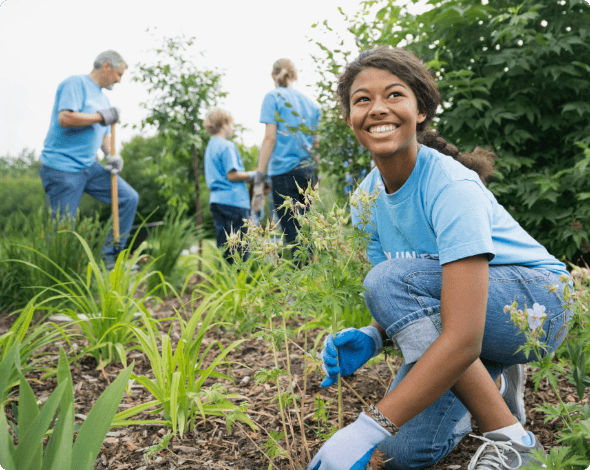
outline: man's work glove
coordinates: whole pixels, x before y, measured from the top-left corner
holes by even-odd
[[[251,204],[251,213],[258,213],[262,211],[264,204],[265,199],[264,190],[264,182],[260,182],[262,183],[255,184],[253,188],[253,194]]]
[[[123,158],[119,155],[106,155],[106,163],[105,167],[111,174],[116,175],[122,170],[123,166]]]
[[[254,181],[254,185],[257,185],[265,182],[267,175],[264,173],[258,170],[254,170],[255,172],[253,180]]]
[[[327,375],[321,383],[321,387],[327,387],[337,382],[339,373],[342,376],[348,376],[352,374],[370,359],[380,353],[383,346],[381,335],[375,327],[368,326],[360,329],[351,328],[345,329],[337,333],[335,339],[331,333],[324,341],[324,348],[321,354],[323,364],[322,366]]]
[[[113,107],[109,107],[111,108],[107,108],[97,111],[102,117],[104,121],[103,125],[107,126],[116,123],[120,120],[120,109]]]
[[[320,449],[307,468],[307,470],[364,470],[369,462],[374,451],[378,444],[392,435],[364,412],[359,415],[356,421],[335,433]]]

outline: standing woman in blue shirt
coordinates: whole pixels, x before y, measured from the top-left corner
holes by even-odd
[[[235,144],[228,140],[233,134],[233,120],[230,114],[223,110],[216,108],[208,112],[204,122],[205,129],[212,135],[206,148],[204,165],[206,182],[210,192],[210,209],[213,217],[218,249],[224,247],[227,241],[227,237],[230,233],[240,231],[244,233],[246,226],[243,219],[249,219],[250,209],[250,198],[245,182],[250,181],[255,177],[256,171],[246,172],[241,157]],[[231,264],[234,262],[229,249],[224,249],[224,258]]]
[[[291,86],[297,79],[297,72],[292,62],[288,59],[279,59],[273,65],[271,76],[275,85],[275,89],[266,94],[262,104],[260,122],[265,124],[265,134],[260,151],[252,201],[252,211],[260,212],[264,201],[263,186],[266,177],[270,176],[272,183],[272,197],[274,206],[280,219],[281,227],[285,235],[285,245],[294,242],[297,236],[298,224],[293,218],[293,214],[285,209],[280,209],[286,196],[302,203],[303,199],[299,192],[297,185],[304,190],[314,179],[315,165],[316,161],[312,155],[314,144],[314,136],[309,132],[316,129],[320,118],[320,108],[315,102]],[[306,126],[310,131],[302,132],[300,125]]]
[[[446,456],[471,429],[470,413],[479,425],[481,445],[469,464],[469,470],[513,470],[537,460],[532,451],[544,452],[537,437],[523,427],[526,423],[522,398],[524,382],[521,365],[535,359],[518,350],[526,341],[503,308],[517,300],[519,309],[528,308],[528,326],[536,330],[551,352],[565,339],[569,313],[559,296],[568,277],[564,264],[555,259],[512,218],[483,183],[493,173],[493,153],[479,148],[466,155],[427,128],[442,101],[435,80],[419,58],[407,50],[382,46],[364,52],[345,69],[339,80],[337,91],[345,119],[360,143],[368,149],[376,166],[360,185],[367,193],[378,192],[374,207],[362,209],[372,224],[361,226],[370,236],[367,255],[373,267],[365,279],[365,301],[375,321],[368,327],[345,330],[327,338],[322,356],[328,376],[322,384],[329,387],[340,375],[350,375],[382,348],[383,340],[389,337],[403,353],[404,361],[387,395],[346,427],[334,434],[322,447],[309,465],[308,470],[344,470],[364,468],[376,448],[384,453],[385,467],[406,470],[430,467]],[[503,395],[493,381],[502,373],[510,380]],[[358,226],[362,219],[353,210],[353,223]]]

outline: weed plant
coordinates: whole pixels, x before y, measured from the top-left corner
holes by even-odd
[[[140,349],[148,356],[155,379],[144,376],[133,376],[133,379],[145,387],[156,399],[121,412],[115,417],[114,426],[145,424],[162,424],[181,434],[193,430],[198,418],[206,420],[208,416],[218,416],[225,417],[229,432],[234,421],[244,422],[254,428],[254,424],[247,415],[245,406],[236,405],[228,400],[245,398],[235,394],[229,394],[220,386],[205,387],[204,382],[210,378],[219,378],[231,380],[229,376],[216,370],[220,366],[227,363],[226,355],[245,340],[235,341],[226,348],[219,342],[213,342],[207,345],[203,344],[204,335],[218,324],[212,322],[216,317],[223,300],[215,293],[202,301],[186,322],[178,312],[176,318],[182,330],[181,337],[173,353],[170,334],[161,334],[158,342],[152,319],[142,312],[143,328],[130,327],[140,344]],[[148,410],[152,414],[163,413],[163,419],[137,420],[130,420],[130,418]],[[214,352],[216,346],[218,350],[208,364],[204,363],[206,355]]]
[[[305,434],[307,407],[315,405],[311,400],[307,403],[307,375],[304,373],[302,384],[292,374],[290,360],[292,348],[299,347],[292,338],[296,330],[304,335],[303,358],[306,373],[317,368],[318,362],[312,354],[307,335],[310,327],[322,326],[328,331],[336,331],[344,327],[358,327],[366,325],[371,318],[362,298],[364,276],[370,267],[364,255],[368,241],[366,233],[349,227],[350,215],[346,208],[335,205],[325,214],[320,209],[320,195],[318,190],[308,187],[304,193],[305,204],[288,200],[284,202],[284,207],[293,211],[300,227],[297,244],[282,247],[273,235],[277,228],[271,221],[264,227],[248,222],[248,234],[241,240],[237,234],[229,235],[228,244],[234,252],[240,246],[251,251],[247,262],[236,257],[235,269],[250,274],[253,264],[266,264],[274,269],[260,272],[260,276],[252,283],[242,304],[245,314],[257,319],[261,327],[255,336],[268,343],[274,357],[274,369],[258,370],[257,382],[269,381],[277,387],[277,403],[282,423],[282,430],[279,434],[265,430],[269,438],[265,448],[271,465],[276,457],[283,456],[289,459],[291,469],[304,468],[311,459]],[[351,203],[365,215],[376,197],[361,192]],[[342,427],[341,385],[339,380],[338,416]],[[291,261],[282,256],[283,252],[295,248],[295,259]],[[296,446],[296,430],[299,426],[302,447]],[[292,419],[289,411],[294,407],[296,418]],[[317,336],[316,345],[322,338],[321,334]],[[278,354],[282,349],[284,359]]]
[[[221,250],[216,248],[207,256],[194,256],[202,269],[195,272],[200,278],[200,282],[194,290],[194,294],[205,298],[215,293],[222,298],[222,306],[219,313],[221,319],[227,322],[230,328],[239,334],[252,331],[258,326],[259,320],[258,316],[248,314],[244,307],[244,303],[250,291],[256,289],[262,279],[271,277],[274,269],[271,265],[264,263],[254,263],[248,264],[248,269],[239,269],[234,265],[230,265],[225,259]]]

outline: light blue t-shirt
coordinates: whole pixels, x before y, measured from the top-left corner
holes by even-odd
[[[372,235],[366,255],[373,266],[390,258],[419,258],[438,259],[441,265],[460,259],[480,254],[489,254],[490,265],[517,265],[532,268],[542,268],[557,274],[567,274],[565,265],[548,253],[546,249],[529,235],[496,200],[494,196],[483,184],[477,174],[452,158],[422,144],[418,153],[416,164],[409,178],[399,190],[392,194],[387,194],[379,171],[376,167],[359,186],[370,193],[376,189],[380,192],[375,206],[371,212],[371,218],[376,228],[368,227],[364,229]],[[353,208],[353,225],[358,226],[360,222],[358,213]]]
[[[300,92],[291,88],[279,87],[266,94],[262,104],[260,122],[267,124],[277,124],[277,130],[276,143],[266,172],[270,176],[284,174],[295,168],[305,159],[311,160],[310,150],[313,144],[313,135],[305,134],[299,130],[295,132],[290,131],[287,126],[292,127],[297,127],[303,124],[311,130],[317,128],[321,113],[318,105]],[[276,121],[277,113],[282,121]]]
[[[58,121],[58,113],[63,110],[86,113],[95,113],[100,110],[111,107],[109,101],[98,85],[87,75],[70,76],[58,86],[49,129],[40,158],[41,164],[62,171],[75,172],[80,171],[92,165],[95,161],[97,153],[102,143],[104,135],[110,133],[110,126],[104,126],[98,123],[89,126],[70,128],[62,127]]]
[[[206,183],[210,191],[210,203],[215,203],[250,209],[250,200],[248,190],[245,182],[231,182],[227,177],[227,173],[233,170],[244,172],[244,166],[241,157],[235,144],[227,140],[220,137],[211,137],[206,149],[204,162]]]

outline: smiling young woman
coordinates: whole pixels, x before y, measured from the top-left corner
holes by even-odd
[[[564,266],[523,230],[486,187],[484,182],[492,174],[494,154],[481,148],[464,155],[427,127],[441,101],[436,83],[420,59],[404,49],[381,47],[364,52],[346,68],[339,80],[338,93],[344,117],[360,143],[370,151],[376,167],[359,186],[362,191],[379,193],[369,215],[372,225],[361,227],[370,234],[367,257],[374,266],[365,279],[365,300],[375,322],[360,329],[348,329],[327,337],[322,355],[327,376],[321,384],[326,387],[336,382],[339,375],[350,375],[381,350],[384,338],[390,338],[401,350],[405,359],[386,397],[328,440],[310,463],[308,470],[364,468],[376,448],[384,453],[385,468],[414,469],[432,466],[448,454],[471,429],[469,411],[483,433],[483,444],[473,458],[469,469],[515,469],[535,460],[531,451],[544,449],[534,435],[524,429],[524,364],[530,360],[519,349],[526,339],[503,312],[504,306],[514,302],[544,305],[550,313],[542,326],[549,351],[557,347],[565,336],[554,333],[569,320],[570,312],[563,308],[560,298],[546,289],[547,285],[565,286],[559,277],[568,274]],[[502,374],[507,385],[500,393],[493,380]],[[353,209],[353,224],[359,227],[360,217]]]

